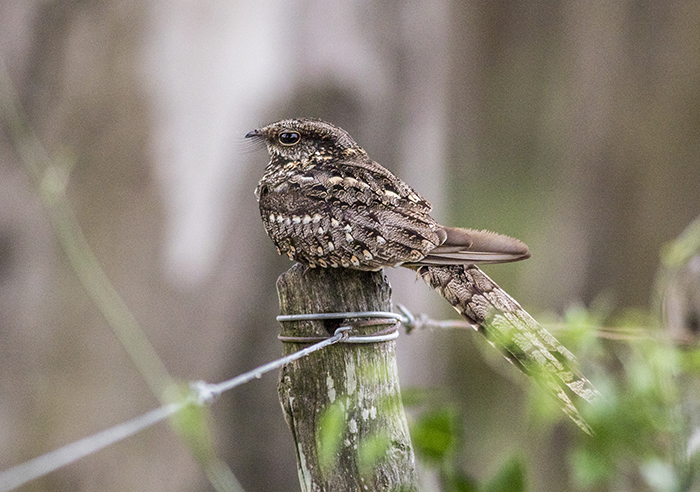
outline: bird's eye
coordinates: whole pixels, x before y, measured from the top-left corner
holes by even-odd
[[[300,134],[296,132],[287,131],[279,134],[278,139],[281,144],[286,146],[290,146],[294,145],[299,142],[300,138]]]

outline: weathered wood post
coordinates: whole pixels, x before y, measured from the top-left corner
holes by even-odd
[[[400,394],[396,362],[395,342],[391,340],[377,343],[350,344],[344,343],[335,344],[284,366],[281,371],[279,396],[285,416],[295,441],[299,476],[302,491],[417,491],[414,456]],[[277,284],[281,314],[297,314],[391,310],[391,290],[381,272],[365,272],[342,269],[307,269],[299,263],[279,277]],[[282,322],[282,337],[328,337],[340,326],[351,324],[340,320]],[[352,336],[373,335],[383,327],[371,324],[353,328]],[[292,353],[314,342],[284,342],[285,354]]]

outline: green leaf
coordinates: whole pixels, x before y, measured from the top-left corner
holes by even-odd
[[[572,470],[574,473],[574,477],[577,483],[584,488],[588,488],[610,479],[614,472],[615,464],[604,455],[586,449],[580,448],[573,453],[571,458]]]
[[[417,453],[425,460],[435,463],[440,463],[454,454],[459,440],[458,433],[458,417],[453,409],[441,408],[423,413],[413,425],[411,430],[412,440]]]
[[[477,492],[478,488],[476,482],[470,477],[459,470],[457,470],[449,474],[443,474],[441,477],[441,483],[443,492]]]
[[[345,410],[338,400],[326,408],[319,420],[316,432],[316,437],[319,462],[320,466],[324,469],[331,467],[335,462],[343,439],[345,422]]]
[[[517,458],[512,458],[504,463],[504,464],[491,481],[482,488],[483,492],[522,492],[526,490],[525,469],[521,459]]]
[[[191,403],[175,414],[170,418],[170,423],[176,433],[180,435],[188,445],[194,456],[202,463],[206,462],[215,456],[214,447],[214,441],[212,435],[211,428],[209,424],[210,414],[209,408]],[[180,401],[186,397],[190,389],[184,385],[176,385],[171,387],[166,395],[166,399],[176,402]]]
[[[358,444],[358,465],[361,476],[373,476],[375,467],[378,463],[386,461],[392,444],[390,437],[384,433],[377,433],[364,437]]]

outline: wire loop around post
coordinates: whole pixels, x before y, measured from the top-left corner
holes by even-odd
[[[315,313],[284,315],[277,316],[277,322],[310,321],[341,319],[339,320],[357,319],[388,320],[385,322],[375,322],[371,324],[383,325],[390,324],[391,326],[372,335],[358,336],[345,336],[341,342],[346,343],[360,344],[367,343],[380,343],[396,339],[399,335],[397,324],[400,322],[410,321],[407,317],[397,313],[381,311],[361,311],[359,312],[321,313]],[[315,343],[331,337],[298,337],[278,335],[278,339],[285,343]],[[348,331],[354,327],[352,323],[344,324],[339,328],[346,328]]]

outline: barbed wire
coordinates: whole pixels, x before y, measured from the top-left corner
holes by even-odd
[[[395,326],[390,330],[371,335],[351,336],[352,324],[347,324],[336,329],[333,335],[326,338],[312,337],[281,337],[282,341],[287,342],[312,344],[289,355],[282,357],[220,383],[213,384],[202,381],[190,382],[190,391],[182,401],[161,406],[135,418],[69,444],[4,471],[0,472],[0,492],[8,492],[16,488],[138,433],[172,416],[192,404],[203,406],[212,404],[222,393],[260,377],[265,374],[331,345],[339,343],[379,343],[389,341],[399,337]],[[454,329],[477,328],[464,320],[434,320],[424,314],[414,315],[403,305],[397,304],[401,314],[391,312],[375,311],[335,313],[317,313],[277,316],[278,322],[308,321],[334,319],[384,319],[393,324],[400,322],[408,333],[416,329]],[[598,328],[595,333],[603,338],[609,338],[609,330]],[[620,330],[620,336],[624,337],[624,330]]]
[[[16,466],[0,473],[0,491],[7,492],[69,464],[150,427],[180,411],[189,402],[180,402],[159,407],[131,420],[79,440]]]
[[[8,492],[35,479],[43,476],[138,433],[174,415],[189,405],[193,404],[201,406],[212,404],[222,393],[255,379],[259,379],[262,375],[331,345],[341,342],[351,342],[358,343],[358,339],[366,338],[365,343],[376,343],[390,340],[399,335],[397,331],[390,339],[385,335],[371,335],[360,337],[350,337],[349,332],[354,327],[348,325],[337,328],[333,335],[298,351],[268,363],[228,380],[215,384],[197,381],[190,384],[190,392],[182,401],[162,406],[130,420],[56,449],[4,471],[0,472],[0,492]],[[368,312],[345,313],[344,318],[394,318],[398,320],[399,314],[372,311]],[[340,318],[342,313],[324,313]],[[309,318],[310,319],[330,319],[326,318]],[[293,318],[281,321],[293,321]]]

